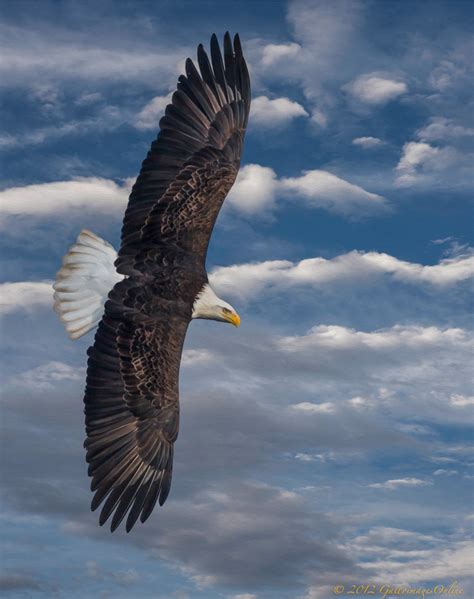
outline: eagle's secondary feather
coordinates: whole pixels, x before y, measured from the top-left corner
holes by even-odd
[[[178,435],[179,417],[178,382],[182,348],[196,297],[207,281],[205,262],[210,236],[220,208],[237,175],[250,105],[250,82],[238,35],[233,40],[225,33],[223,59],[215,34],[211,39],[211,60],[200,44],[197,51],[199,71],[189,58],[186,62],[186,74],[179,78],[178,87],[160,122],[160,133],[152,144],[130,196],[123,223],[121,245],[116,263],[117,271],[126,277],[111,290],[89,355],[85,396],[86,434],[85,445],[93,495],[92,510],[103,504],[99,520],[101,525],[112,515],[111,529],[115,530],[127,515],[126,530],[130,530],[139,517],[143,523],[150,515],[157,501],[163,505],[170,490],[173,460],[173,445]]]

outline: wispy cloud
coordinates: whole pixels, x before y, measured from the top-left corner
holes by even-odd
[[[218,584],[236,588],[242,588],[240,567],[245,568],[247,588],[260,588],[265,585],[278,586],[295,584],[303,574],[304,566],[310,564],[313,571],[336,570],[341,566],[350,564],[350,559],[339,551],[329,536],[334,527],[321,515],[316,519],[309,503],[297,493],[264,484],[242,482],[238,484],[232,483],[225,488],[215,486],[200,492],[194,500],[175,500],[167,509],[167,517],[149,522],[153,535],[138,536],[136,543],[161,558],[180,564],[188,576],[197,581],[205,588]],[[284,572],[272,566],[281,560],[286,564]],[[307,533],[317,526],[319,531],[317,539]],[[284,533],[286,539],[284,544],[273,542]],[[306,531],[306,541],[302,543],[302,531]],[[89,527],[85,525],[82,532],[89,532]],[[75,533],[81,534],[81,530],[78,526]],[[257,547],[265,549],[255,551]]]
[[[287,18],[294,32],[295,38],[302,49],[288,56],[286,64],[281,59],[279,65],[280,73],[285,76],[292,75],[300,80],[307,98],[324,100],[322,84],[333,77],[340,69],[344,70],[344,63],[341,57],[346,57],[346,63],[349,50],[357,34],[357,27],[363,17],[364,5],[361,1],[340,0],[336,2],[298,0],[290,3]]]
[[[367,485],[372,488],[381,489],[395,490],[399,488],[404,488],[425,486],[434,484],[432,482],[420,479],[413,477],[406,477],[408,478],[396,479],[388,480],[382,483],[375,483]]]
[[[353,552],[359,556],[358,564],[373,579],[399,581],[399,588],[407,588],[423,581],[427,583],[434,580],[454,580],[453,589],[463,589],[464,583],[459,581],[468,581],[470,574],[469,557],[474,549],[473,543],[469,540],[459,539],[456,534],[439,534],[429,535],[412,530],[383,527],[374,527],[365,535],[357,536],[345,545],[346,549],[351,548]]]
[[[474,128],[461,125],[456,123],[454,120],[443,117],[432,117],[427,125],[426,125],[417,131],[417,137],[424,142],[429,142],[457,138],[470,137],[474,136]]]
[[[434,477],[435,476],[454,476],[458,474],[458,472],[457,470],[449,469],[438,469],[433,472]]]
[[[3,87],[9,85],[28,86],[58,81],[76,82],[80,80],[93,81],[99,85],[120,81],[140,81],[146,83],[152,81],[170,85],[172,80],[176,78],[177,65],[182,59],[183,48],[170,48],[162,44],[151,45],[149,41],[136,40],[131,26],[129,35],[119,37],[110,32],[93,42],[89,37],[86,41],[78,31],[40,27],[34,28],[4,25],[2,26],[3,58],[0,64],[0,74]]]
[[[27,371],[22,372],[16,379],[16,383],[23,387],[34,389],[52,389],[56,383],[67,381],[82,381],[84,377],[85,373],[84,369],[71,366],[62,362],[56,361],[52,361]]]
[[[27,146],[34,146],[44,144],[47,142],[56,142],[65,138],[72,137],[78,137],[90,134],[105,133],[116,129],[131,119],[127,112],[115,106],[101,106],[94,115],[85,117],[81,119],[75,119],[61,122],[62,119],[57,119],[57,124],[41,127],[31,130],[0,134],[0,149],[5,151],[18,149]],[[157,128],[158,121],[154,124]]]

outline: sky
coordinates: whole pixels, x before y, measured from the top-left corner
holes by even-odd
[[[2,381],[2,592],[5,597],[204,599],[329,599],[335,584],[386,583],[428,588],[457,581],[467,597],[474,595],[471,571],[473,550],[472,356],[472,166],[474,133],[472,91],[472,3],[461,1],[302,0],[237,2],[21,0],[2,3],[0,81],[2,102],[0,204]],[[242,316],[239,330],[211,321],[193,321],[187,335],[180,378],[181,420],[172,487],[167,503],[129,534],[100,527],[89,509],[91,497],[83,450],[83,394],[86,354],[94,333],[70,342],[52,309],[52,281],[66,251],[82,228],[88,228],[117,246],[128,193],[187,58],[216,31],[221,40],[226,29],[240,34],[251,75],[253,100],[240,174],[218,218],[206,262],[213,286]]]

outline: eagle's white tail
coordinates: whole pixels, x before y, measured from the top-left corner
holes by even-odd
[[[114,265],[117,254],[111,245],[91,232],[84,229],[80,233],[76,241],[71,247],[63,259],[61,268],[57,273],[54,285],[54,307],[65,327],[71,339],[77,339],[95,327],[101,319],[105,302],[109,292],[116,283],[125,277],[117,272]]]

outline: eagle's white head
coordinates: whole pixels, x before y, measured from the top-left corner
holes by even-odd
[[[240,325],[240,318],[233,307],[228,303],[218,297],[207,282],[194,300],[192,319],[207,319],[230,323],[237,327]]]

